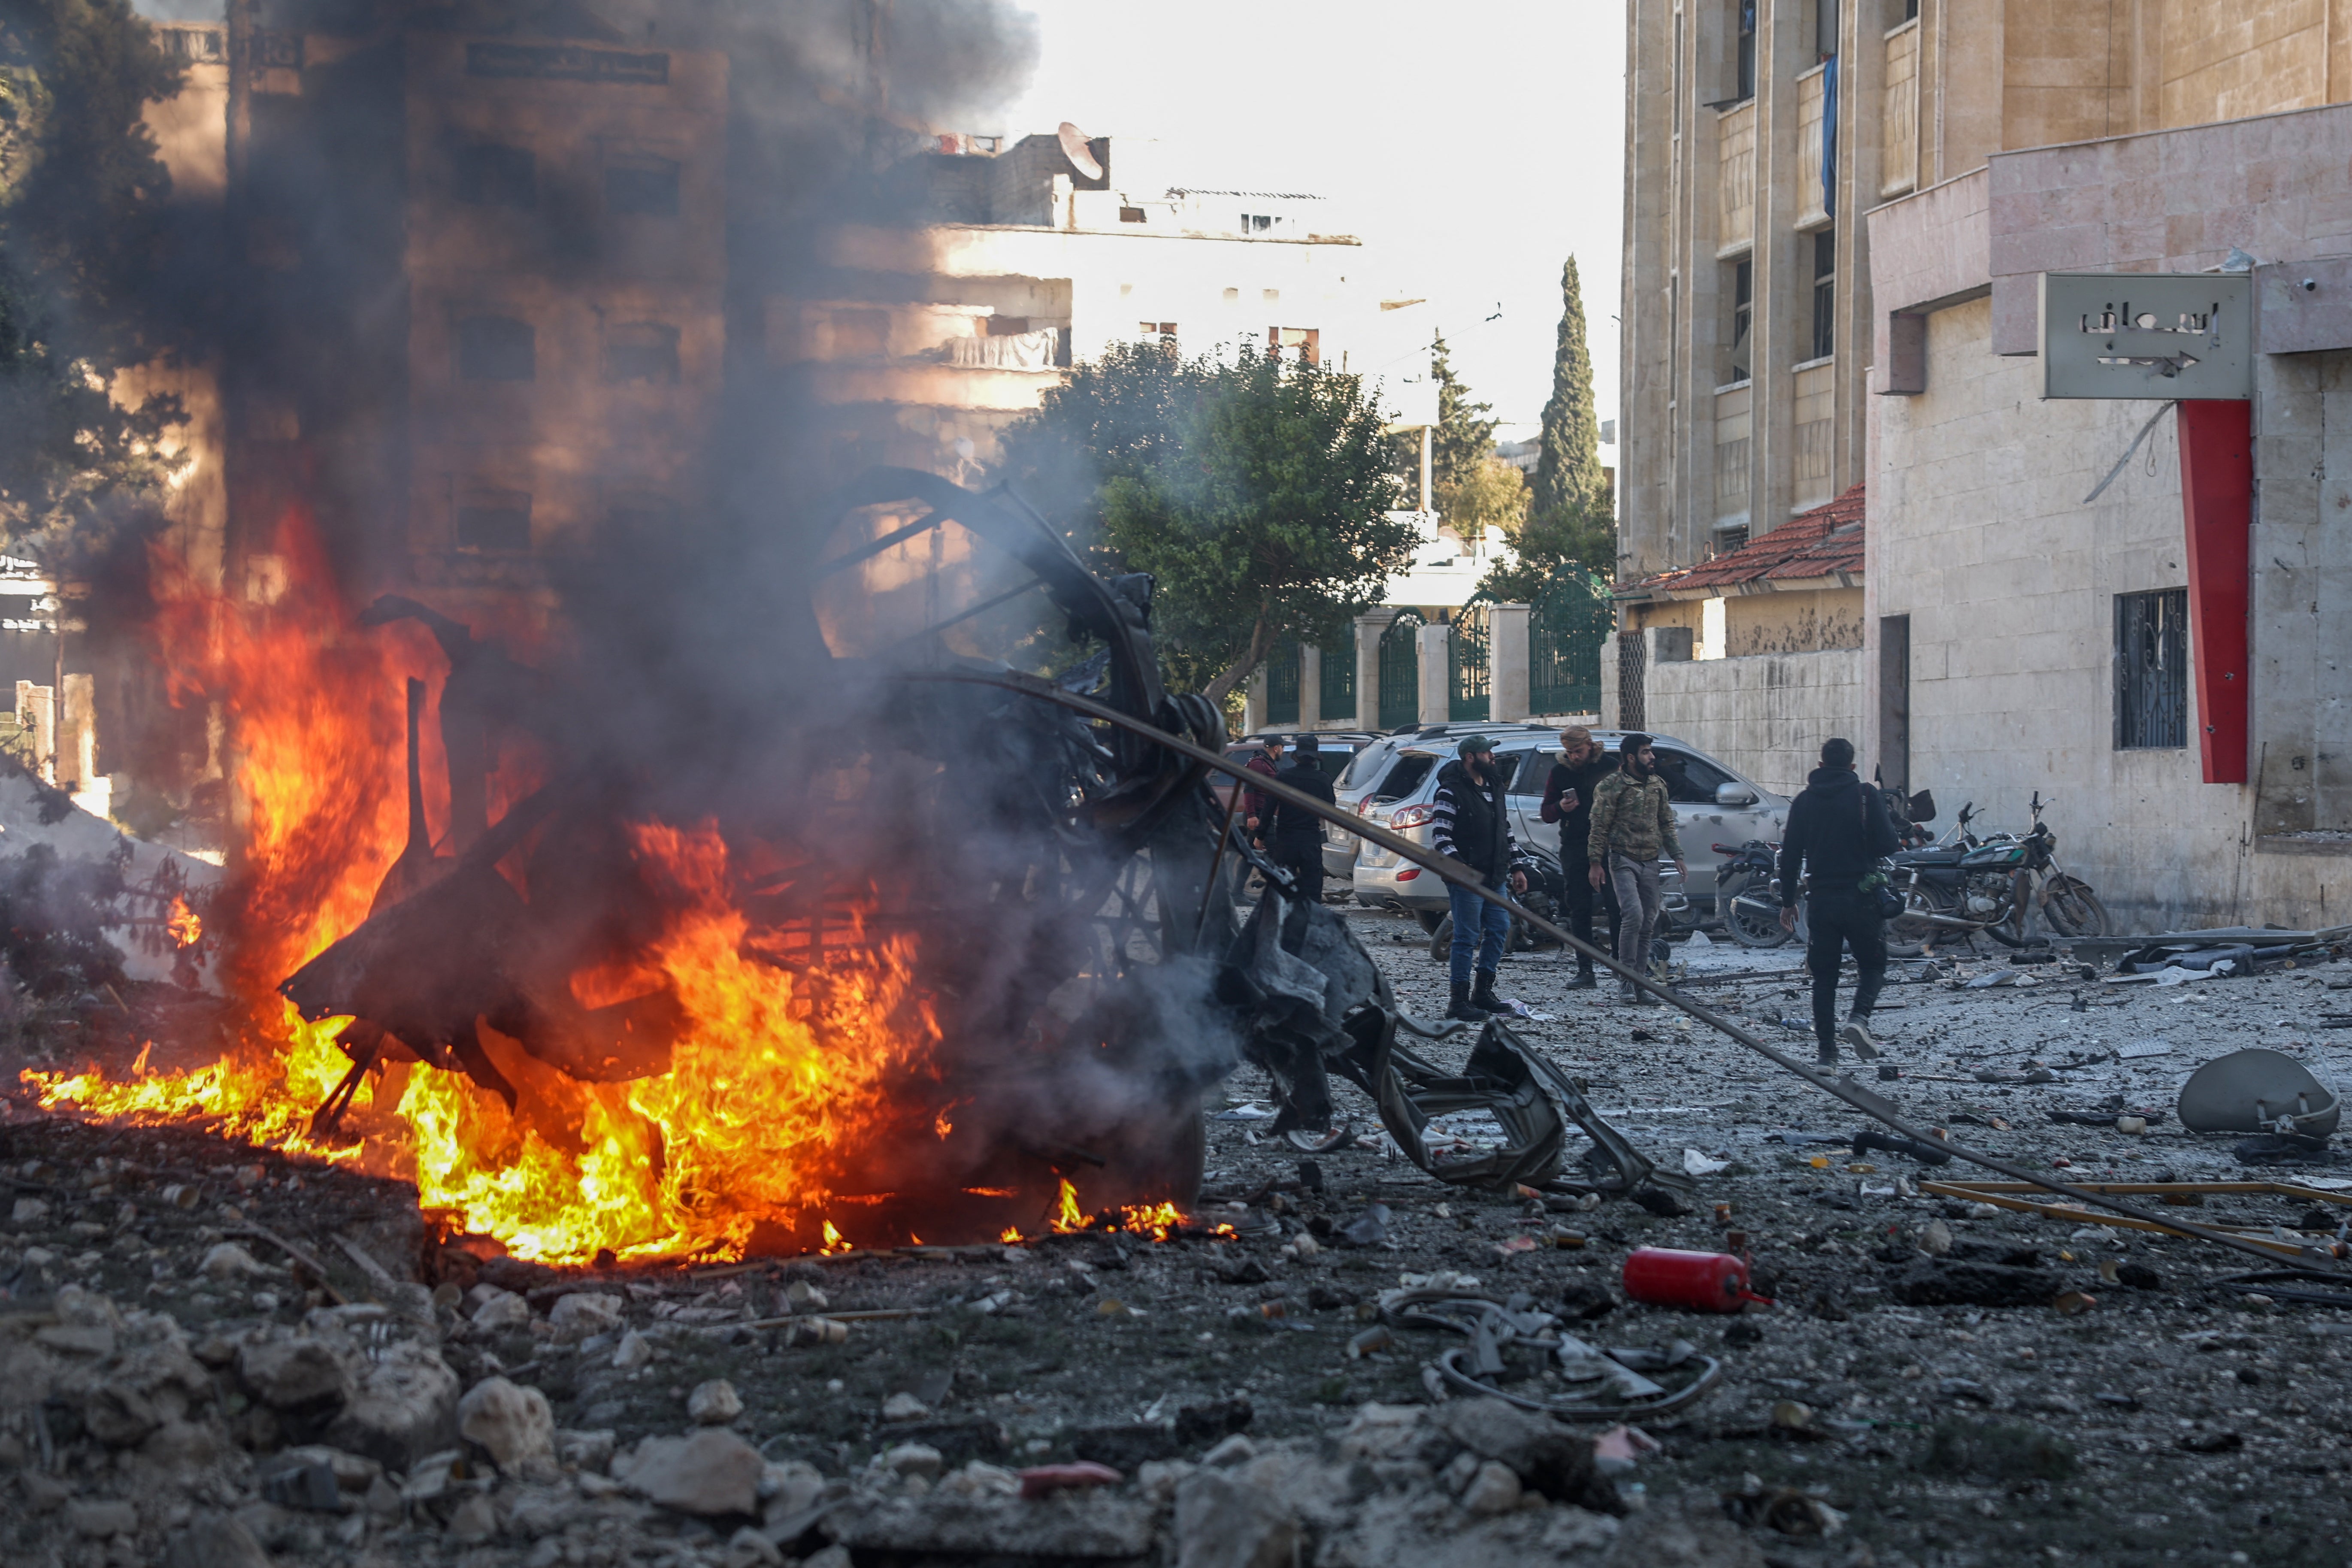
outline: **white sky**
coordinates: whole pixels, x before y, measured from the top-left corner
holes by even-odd
[[[1625,9],[1612,0],[1017,0],[1038,17],[1044,51],[1032,88],[990,127],[1017,136],[1072,121],[1092,135],[1156,137],[1172,162],[1244,188],[1301,190],[1332,198],[1339,228],[1361,236],[1385,296],[1431,300],[1458,375],[1507,423],[1499,439],[1531,437],[1549,389],[1563,259],[1578,257],[1601,418],[1616,413]]]

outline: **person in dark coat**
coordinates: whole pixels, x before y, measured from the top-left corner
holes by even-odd
[[[1291,873],[1297,885],[1301,900],[1318,904],[1323,899],[1322,819],[1304,808],[1287,801],[1271,802],[1271,830],[1268,836],[1269,858]],[[1277,773],[1277,781],[1328,804],[1335,802],[1333,776],[1322,768],[1318,741],[1311,732],[1296,735],[1292,750],[1292,765]]]
[[[1571,726],[1561,732],[1562,760],[1552,766],[1546,784],[1540,808],[1541,820],[1561,826],[1561,863],[1570,929],[1580,942],[1598,947],[1592,924],[1596,900],[1606,912],[1612,928],[1607,950],[1615,952],[1618,909],[1613,885],[1605,880],[1597,889],[1591,882],[1588,837],[1594,791],[1617,764],[1584,726]],[[1567,989],[1592,989],[1598,984],[1591,955],[1579,952],[1577,978],[1568,984]]]
[[[1779,866],[1782,927],[1794,930],[1800,867],[1807,871],[1808,963],[1819,1064],[1836,1066],[1841,1037],[1864,1060],[1880,1055],[1867,1025],[1885,979],[1887,960],[1883,921],[1878,910],[1879,858],[1894,853],[1901,843],[1880,791],[1864,786],[1854,769],[1855,749],[1848,740],[1832,737],[1821,747],[1821,763],[1790,809]],[[1852,1014],[1841,1033],[1836,1025],[1836,988],[1842,949],[1851,949],[1859,973]]]
[[[1441,769],[1431,820],[1432,847],[1476,874],[1486,887],[1525,893],[1527,865],[1512,834],[1491,740],[1475,734],[1458,742],[1457,760]],[[1450,955],[1451,997],[1446,1017],[1477,1022],[1507,1008],[1493,988],[1511,923],[1508,910],[1449,880],[1447,889],[1454,928]],[[1475,991],[1471,985],[1475,954]]]

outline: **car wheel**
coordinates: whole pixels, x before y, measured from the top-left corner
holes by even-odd
[[[1425,910],[1412,910],[1413,917],[1425,931],[1434,933],[1441,925],[1450,921],[1450,912]]]

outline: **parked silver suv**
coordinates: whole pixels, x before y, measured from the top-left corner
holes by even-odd
[[[1451,757],[1453,745],[1464,735],[1484,732],[1501,743],[1507,740],[1537,744],[1556,737],[1557,730],[1523,724],[1484,725],[1468,722],[1453,722],[1405,730],[1374,739],[1359,751],[1335,784],[1336,804],[1361,815],[1409,795],[1433,777],[1434,768],[1429,759],[1435,748]],[[1325,824],[1323,858],[1327,878],[1345,878],[1352,874],[1360,838],[1337,824]]]
[[[1660,769],[1666,780],[1688,872],[1684,889],[1702,916],[1711,918],[1717,856],[1711,845],[1780,839],[1790,802],[1747,779],[1716,758],[1669,736],[1653,735]],[[1540,821],[1541,795],[1551,767],[1559,760],[1557,731],[1503,726],[1483,731],[1493,738],[1515,837],[1557,852],[1560,828]],[[1364,813],[1369,819],[1426,846],[1438,773],[1454,755],[1458,737],[1432,737],[1426,742],[1406,737],[1388,772],[1401,785],[1392,795],[1383,784]],[[1354,897],[1360,904],[1443,915],[1449,903],[1443,880],[1360,838],[1352,869]],[[1622,731],[1595,731],[1594,740],[1613,754]],[[1465,733],[1477,731],[1475,726],[1458,726]]]

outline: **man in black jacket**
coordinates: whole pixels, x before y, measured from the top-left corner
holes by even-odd
[[[1596,947],[1592,919],[1596,898],[1610,919],[1609,952],[1614,952],[1619,911],[1612,884],[1605,880],[1597,890],[1591,883],[1588,839],[1594,790],[1617,764],[1582,725],[1570,727],[1561,732],[1562,760],[1552,766],[1545,786],[1540,811],[1541,821],[1561,825],[1561,863],[1570,931],[1581,942]],[[1590,989],[1598,986],[1591,956],[1579,952],[1577,976],[1566,989]]]
[[[1876,889],[1882,885],[1876,861],[1896,850],[1900,842],[1881,794],[1864,786],[1854,771],[1855,748],[1843,738],[1832,738],[1820,750],[1822,766],[1813,772],[1790,810],[1779,867],[1782,927],[1793,930],[1800,865],[1808,868],[1808,965],[1812,980],[1812,1009],[1820,1065],[1836,1066],[1841,1036],[1836,1026],[1836,988],[1842,947],[1852,949],[1859,977],[1852,1013],[1841,1037],[1865,1060],[1879,1055],[1867,1023],[1885,980],[1886,954]]]
[[[1527,889],[1525,865],[1510,828],[1491,741],[1475,734],[1458,742],[1457,760],[1441,769],[1431,817],[1433,848],[1475,871],[1489,889],[1507,885],[1515,895]],[[1510,925],[1509,912],[1467,889],[1447,882],[1454,929],[1451,950],[1451,998],[1446,1017],[1475,1022],[1507,1009],[1493,989]],[[1475,997],[1471,983],[1474,952],[1476,977]]]
[[[1322,819],[1287,800],[1272,802],[1272,829],[1268,836],[1269,858],[1292,873],[1303,900],[1318,904],[1323,900]],[[1277,773],[1277,781],[1327,803],[1334,802],[1334,779],[1321,767],[1318,742],[1312,733],[1300,733],[1294,738],[1292,765]]]

